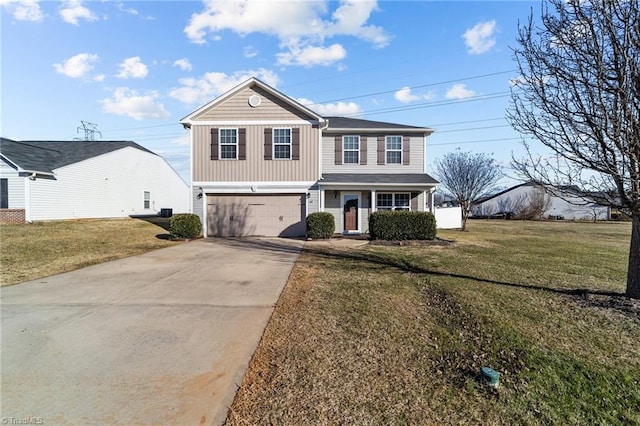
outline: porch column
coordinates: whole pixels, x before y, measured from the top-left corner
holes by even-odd
[[[371,211],[372,213],[376,211],[377,210],[376,195],[376,191],[377,190],[373,189],[371,191]]]
[[[319,194],[319,210],[320,212],[324,212],[325,204],[325,191],[326,190],[318,188]]]

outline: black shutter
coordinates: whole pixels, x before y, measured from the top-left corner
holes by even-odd
[[[239,128],[238,131],[238,160],[246,160],[246,128]]]
[[[386,147],[385,146],[386,141],[385,140],[385,136],[378,136],[377,141],[377,161],[378,165],[383,165],[386,163],[385,152]]]
[[[271,128],[265,128],[264,131],[264,159],[267,160],[272,160],[272,138],[273,134]]]
[[[292,160],[299,160],[300,158],[300,129],[298,128],[293,128],[292,131],[292,151],[291,156]]]
[[[342,165],[343,156],[342,149],[342,136],[340,135],[336,135],[335,138],[335,164],[338,165]]]
[[[218,128],[211,128],[211,157],[210,155],[211,160],[218,160],[218,155],[219,147],[218,149],[219,144],[218,139],[219,137]]]
[[[365,136],[360,136],[360,165],[367,165],[367,137]]]
[[[7,209],[8,207],[8,179],[4,178],[0,180],[0,208]]]
[[[403,136],[402,151],[403,161],[403,165],[409,165],[410,163],[410,136]]]

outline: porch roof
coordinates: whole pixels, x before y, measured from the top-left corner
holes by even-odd
[[[331,173],[327,174],[323,174],[319,184],[323,186],[325,185],[336,186],[363,185],[378,185],[390,186],[394,185],[403,186],[434,186],[439,183],[434,178],[427,174],[409,173],[396,173],[392,174],[388,173],[373,173],[369,174],[361,173]]]

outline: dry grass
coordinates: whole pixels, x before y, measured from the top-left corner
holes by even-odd
[[[640,424],[640,305],[616,294],[623,291],[630,227],[626,224],[491,222],[471,222],[470,232],[441,232],[439,236],[457,241],[450,247],[408,246],[400,247],[368,246],[346,250],[309,244],[298,261],[229,413],[228,424]],[[485,364],[501,372],[501,387],[496,391],[484,385],[477,374]]]
[[[166,231],[161,226],[138,219],[123,219],[99,220],[88,220],[58,221],[16,225],[0,225],[0,264],[2,269],[1,282],[3,286],[77,269],[85,266],[143,253],[150,250],[169,246],[177,243],[168,240]]]

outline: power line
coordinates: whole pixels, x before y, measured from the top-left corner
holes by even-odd
[[[499,138],[497,139],[475,140],[469,141],[455,142],[439,143],[431,144],[427,144],[428,147],[435,146],[453,145],[464,144],[481,143],[492,142],[507,141],[511,141],[522,140],[519,138]]]
[[[503,117],[499,118],[486,119],[474,120],[464,121],[448,123],[442,123],[432,124],[429,126],[436,127],[452,126],[455,125],[464,124],[475,123],[492,121],[505,120],[505,119],[506,118]],[[443,132],[438,132],[441,133]]]
[[[512,127],[508,124],[504,125],[489,126],[470,128],[458,129],[441,131],[436,132],[439,134],[446,133],[450,133],[466,131],[478,130],[491,129],[497,128]]]

